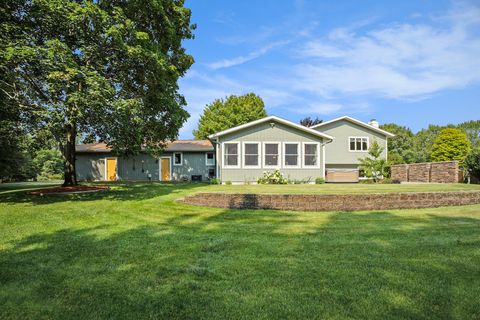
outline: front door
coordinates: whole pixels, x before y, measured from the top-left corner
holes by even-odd
[[[116,179],[116,168],[117,160],[115,159],[107,159],[107,181],[115,181]]]
[[[161,180],[164,181],[170,181],[170,158],[162,158],[161,161]]]

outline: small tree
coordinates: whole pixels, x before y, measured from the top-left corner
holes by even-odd
[[[248,94],[241,96],[232,95],[224,99],[218,99],[205,107],[204,111],[199,120],[198,129],[193,131],[194,137],[197,139],[206,139],[210,134],[243,124],[268,116],[267,115],[263,101],[260,97],[253,93],[248,93]]]
[[[465,133],[458,129],[454,128],[446,128],[441,131],[436,138],[432,147],[431,160],[435,162],[442,161],[451,161],[455,160],[463,162],[470,150],[470,143]]]
[[[472,149],[465,159],[464,164],[464,166],[467,172],[470,177],[474,177],[476,180],[480,180],[480,148],[474,148],[476,149]]]
[[[311,127],[315,125],[319,124],[323,122],[323,120],[322,120],[317,117],[314,119],[308,116],[309,117],[303,118],[305,119],[300,120],[300,124],[306,127]]]
[[[374,141],[369,149],[367,157],[359,159],[360,165],[359,167],[364,171],[366,177],[371,178],[376,182],[381,178],[387,175],[388,171],[388,166],[386,160],[381,158],[383,150],[380,146],[377,141]]]

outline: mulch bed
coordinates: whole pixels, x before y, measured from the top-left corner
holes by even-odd
[[[30,195],[34,195],[55,194],[75,193],[86,192],[92,192],[111,189],[110,188],[109,186],[92,186],[78,185],[78,186],[56,187],[52,188],[40,189],[38,189],[27,193]]]

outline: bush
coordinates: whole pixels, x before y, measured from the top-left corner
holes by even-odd
[[[226,183],[224,184],[228,185],[232,185],[232,181],[229,180],[224,182]]]
[[[323,184],[325,183],[325,179],[321,177],[317,177],[315,180],[315,184]]]
[[[264,171],[262,176],[257,179],[257,183],[260,184],[286,184],[288,183],[288,179],[284,177],[282,173],[278,170],[273,171],[275,172]]]
[[[219,181],[221,180],[217,178],[214,178],[210,179],[210,184],[218,185],[222,182]]]

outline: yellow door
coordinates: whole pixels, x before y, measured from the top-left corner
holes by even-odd
[[[161,180],[164,181],[170,181],[170,159],[168,158],[162,158],[161,161]]]
[[[117,160],[115,159],[107,159],[107,180],[110,181],[115,181],[116,179],[116,166]]]

